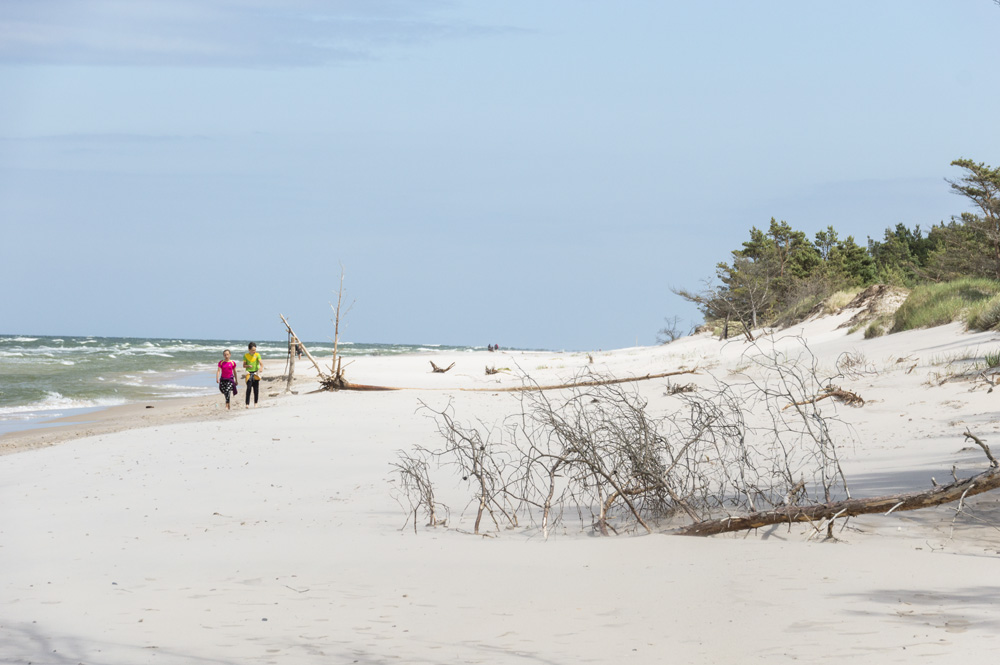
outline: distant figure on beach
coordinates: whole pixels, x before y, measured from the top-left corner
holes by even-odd
[[[216,378],[220,390],[225,397],[226,410],[230,410],[230,399],[231,395],[238,394],[237,382],[235,372],[236,366],[236,362],[231,360],[231,353],[229,349],[225,349],[223,353],[224,359],[218,363]]]
[[[297,359],[301,359],[301,358],[303,354],[303,347],[301,343],[296,343],[295,346],[295,350]]]
[[[491,343],[488,347],[488,351],[491,352],[495,351],[494,350],[494,348],[492,344]]]
[[[246,408],[250,408],[251,391],[253,394],[254,407],[258,404],[260,374],[263,368],[262,359],[254,342],[248,343],[248,353],[244,354],[243,366],[247,373],[246,378],[247,383],[245,400]]]

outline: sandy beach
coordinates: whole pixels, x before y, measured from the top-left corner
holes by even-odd
[[[584,353],[488,352],[357,358],[346,371],[353,382],[402,388],[396,391],[316,393],[316,372],[300,361],[294,396],[278,381],[267,383],[258,409],[224,411],[221,397],[129,405],[101,412],[88,423],[0,436],[0,634],[0,662],[117,665],[148,663],[770,663],[779,662],[950,663],[990,656],[999,645],[1000,493],[987,493],[957,504],[913,512],[857,517],[837,526],[831,541],[809,524],[782,525],[706,538],[674,535],[675,523],[600,537],[591,524],[567,514],[546,539],[536,524],[471,533],[475,509],[466,490],[444,469],[438,498],[450,508],[447,526],[414,526],[391,483],[397,451],[443,445],[431,411],[450,407],[458,420],[489,427],[521,412],[519,394],[501,391],[529,380],[544,386],[595,376],[625,378],[684,370],[696,373],[622,384],[646,400],[650,413],[666,413],[678,403],[667,386],[690,383],[693,390],[754,379],[752,359],[766,349],[790,360],[807,347],[818,374],[837,377],[837,385],[864,398],[863,407],[824,399],[823,412],[844,426],[835,434],[840,460],[854,498],[921,490],[988,469],[985,453],[962,436],[967,429],[996,448],[998,394],[975,369],[985,353],[1000,347],[998,333],[965,333],[958,324],[867,339],[840,326],[858,312],[849,310],[762,337],[756,346],[701,333],[664,346]],[[447,374],[431,373],[430,362],[455,365]],[[510,369],[487,377],[485,366]]]

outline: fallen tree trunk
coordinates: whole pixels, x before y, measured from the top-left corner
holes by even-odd
[[[397,391],[405,389],[383,386],[360,384],[354,384],[344,381],[339,385],[335,386],[324,384],[323,387],[309,393],[312,394],[321,392],[338,391],[342,390],[351,391],[368,392]]]
[[[842,501],[802,506],[789,506],[773,510],[698,522],[682,528],[676,532],[682,535],[703,536],[753,529],[776,524],[799,522],[810,522],[870,514],[917,510],[962,500],[968,497],[1000,488],[1000,467],[994,461],[988,470],[966,479],[942,486],[935,486],[928,490],[878,497],[850,499]]]
[[[697,368],[688,370],[684,370],[655,374],[648,374],[643,376],[614,379],[599,380],[551,385],[529,385],[501,388],[462,388],[463,391],[517,392],[531,392],[588,387],[593,387],[611,385],[669,377],[679,375],[697,373]]]

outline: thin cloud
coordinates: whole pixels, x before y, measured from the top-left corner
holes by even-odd
[[[379,50],[393,46],[413,46],[441,40],[482,37],[513,31],[503,27],[474,25],[441,18],[448,5],[436,2],[409,3],[386,0],[323,2],[316,0],[263,0],[236,2],[229,0],[8,0],[0,5],[0,63],[27,65],[281,67],[313,66],[377,57]]]
[[[205,135],[139,134],[134,133],[65,133],[22,137],[12,136],[0,136],[0,142],[23,144],[127,144],[208,142],[214,140],[210,137]]]

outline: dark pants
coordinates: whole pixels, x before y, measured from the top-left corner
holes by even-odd
[[[246,405],[250,405],[251,391],[253,394],[253,400],[255,405],[257,404],[259,395],[259,378],[254,372],[248,375],[250,380],[247,383],[245,401]]]

